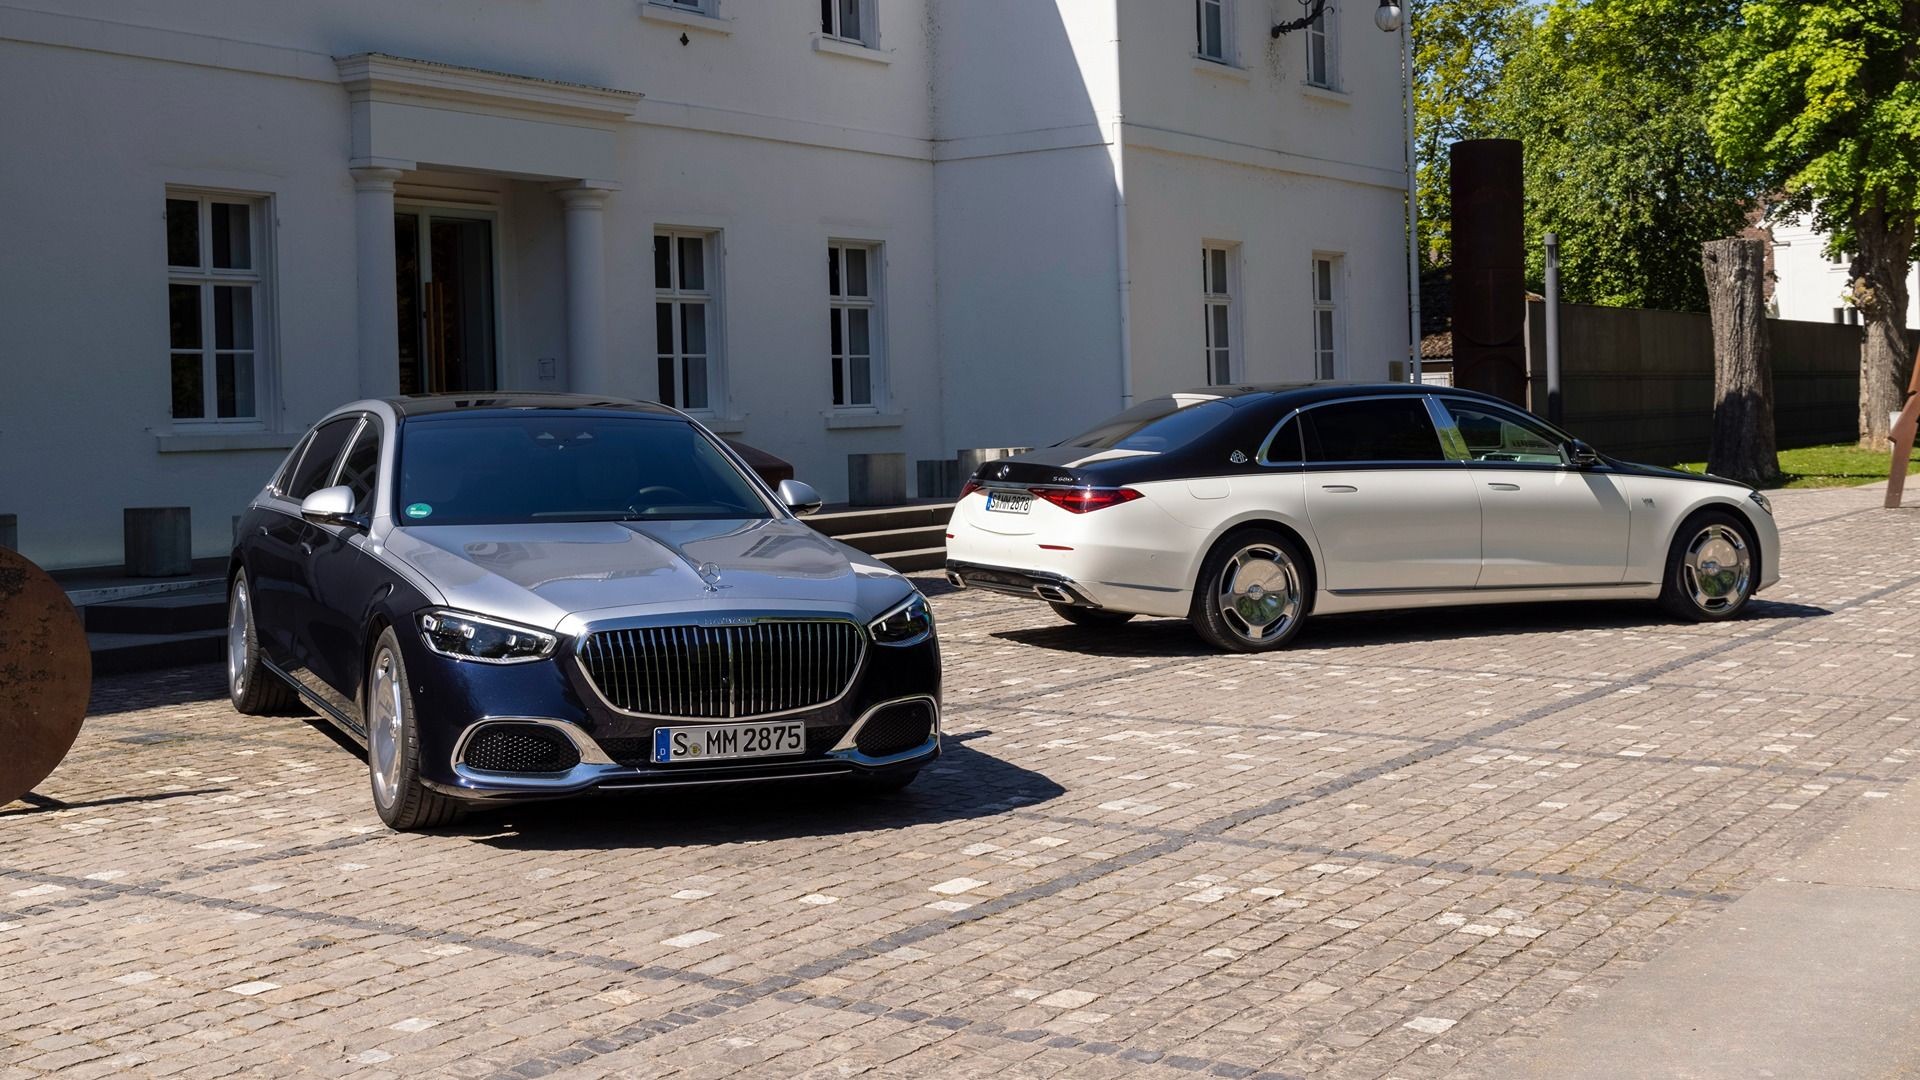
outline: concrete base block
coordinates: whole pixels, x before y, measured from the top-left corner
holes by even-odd
[[[848,487],[850,504],[856,506],[880,506],[897,505],[906,502],[906,455],[901,453],[848,454]]]
[[[192,571],[192,545],[190,507],[142,507],[123,510],[125,564],[128,575],[138,577],[165,577],[186,575]]]
[[[960,485],[958,460],[950,459],[920,460],[916,463],[916,490],[918,498],[957,498]]]
[[[0,514],[0,548],[18,551],[18,528],[17,515],[11,514]]]

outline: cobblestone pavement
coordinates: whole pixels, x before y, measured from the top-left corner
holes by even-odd
[[[1920,516],[1879,510],[1876,491],[1782,494],[1787,578],[1742,621],[1674,626],[1645,606],[1564,606],[1329,619],[1309,625],[1295,650],[1261,659],[1210,654],[1173,621],[1091,632],[1058,624],[1044,607],[996,596],[937,595],[948,664],[948,755],[903,796],[876,800],[813,787],[584,802],[492,813],[441,835],[393,835],[371,813],[363,764],[305,719],[237,717],[210,667],[102,682],[75,754],[41,790],[66,808],[9,808],[0,823],[0,1078],[36,1075],[852,1076],[1431,1077],[1477,1073],[1662,950],[1913,771],[1920,690]]]

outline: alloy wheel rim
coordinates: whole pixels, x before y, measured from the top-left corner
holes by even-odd
[[[1750,585],[1751,557],[1745,541],[1736,530],[1721,524],[1711,524],[1702,529],[1688,545],[1681,567],[1681,576],[1693,603],[1703,611],[1716,613],[1729,610],[1744,601]]]
[[[369,701],[368,731],[369,741],[369,764],[376,795],[382,806],[392,805],[399,786],[401,709],[400,682],[397,672],[398,661],[390,649],[382,649],[375,659],[368,693]]]
[[[1271,641],[1286,633],[1299,617],[1302,599],[1298,573],[1292,561],[1283,551],[1271,545],[1256,544],[1241,548],[1223,567],[1216,591],[1216,607],[1229,629],[1242,640],[1257,644]]]
[[[227,642],[227,665],[231,691],[236,697],[244,692],[248,657],[248,627],[250,620],[250,608],[245,582],[238,582],[236,586],[231,604]]]

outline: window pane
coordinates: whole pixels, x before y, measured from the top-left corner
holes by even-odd
[[[216,415],[221,418],[251,417],[255,415],[254,396],[254,366],[252,352],[222,352],[216,354],[215,372]]]
[[[1291,462],[1303,460],[1299,419],[1293,418],[1286,421],[1277,431],[1267,449],[1265,461],[1272,462]]]
[[[172,416],[177,419],[191,419],[204,417],[202,357],[198,353],[188,354],[174,354],[171,359]]]
[[[658,374],[658,400],[662,403],[670,406],[679,407],[675,391],[675,359],[670,355],[662,355],[657,358]]]
[[[1229,308],[1222,304],[1213,306],[1209,309],[1212,321],[1212,345],[1217,348],[1224,349],[1230,346],[1229,329]]]
[[[1329,309],[1321,309],[1316,311],[1316,348],[1323,351],[1331,352],[1335,349],[1334,336],[1334,312]]]
[[[1306,411],[1308,451],[1310,461],[1335,462],[1396,461],[1442,461],[1446,459],[1422,397],[1408,396],[1326,405]]]
[[[167,262],[170,266],[198,267],[200,263],[198,221],[198,203],[193,200],[166,199]]]
[[[1207,253],[1208,270],[1207,279],[1207,290],[1215,294],[1227,294],[1227,252],[1223,249],[1209,249]]]
[[[170,347],[178,349],[198,349],[202,344],[200,295],[200,287],[193,285],[169,284]]]
[[[833,355],[838,356],[845,354],[843,335],[842,309],[832,309],[830,313],[830,350]]]
[[[821,0],[821,20],[822,32],[830,35],[834,33],[834,10],[835,0]]]
[[[698,410],[708,408],[707,365],[705,357],[687,357],[683,365],[686,394],[685,408]]]
[[[1222,13],[1220,5],[1216,3],[1206,3],[1204,7],[1204,22],[1202,51],[1204,55],[1217,59],[1224,59]]]
[[[1510,416],[1451,399],[1445,403],[1469,452],[1475,460],[1559,464],[1563,462],[1558,439],[1545,429]]]
[[[862,0],[839,0],[841,21],[840,36],[848,39],[865,41],[861,22],[861,10]]]
[[[1310,33],[1308,39],[1308,81],[1324,86],[1327,82],[1327,66],[1326,41],[1323,34]]]
[[[847,295],[854,297],[865,297],[870,295],[868,284],[868,250],[859,248],[849,248],[845,250]]]
[[[703,355],[708,351],[707,344],[706,308],[704,304],[681,304],[680,308],[682,344],[682,353],[692,355]]]
[[[249,269],[253,266],[250,235],[251,207],[240,204],[215,202],[210,205],[213,267],[225,269]]]
[[[833,405],[840,406],[846,404],[844,393],[842,363],[840,357],[832,357],[830,359]]]
[[[673,305],[666,303],[656,303],[656,352],[662,355],[669,355],[673,353],[675,336],[673,324]]]
[[[871,354],[869,329],[870,311],[863,309],[851,309],[847,311],[848,331],[848,354]]]
[[[252,288],[247,286],[214,286],[215,346],[221,349],[251,349],[253,345]]]
[[[1332,260],[1315,260],[1315,296],[1319,302],[1331,303],[1333,299],[1332,270]]]
[[[1230,353],[1224,349],[1215,349],[1213,353],[1212,362],[1210,368],[1210,378],[1213,385],[1225,385],[1231,381],[1230,360]]]
[[[379,458],[378,426],[371,421],[362,431],[343,460],[338,481],[353,492],[355,500],[354,509],[357,514],[370,514],[373,509],[373,497],[377,481]]]
[[[704,240],[698,237],[682,237],[677,240],[679,251],[680,289],[698,291],[705,291],[704,270]]]
[[[872,404],[871,381],[871,359],[865,356],[854,356],[849,358],[851,399],[849,403],[853,405],[868,405]]]
[[[655,284],[657,289],[667,289],[672,288],[670,258],[671,238],[663,235],[656,235],[654,239],[653,250]]]
[[[829,286],[830,296],[842,296],[841,289],[840,264],[840,249],[830,246],[828,254]]]
[[[353,432],[358,421],[357,417],[343,417],[328,422],[317,430],[293,476],[286,493],[289,498],[298,501],[320,489],[332,474],[332,468],[347,439]]]

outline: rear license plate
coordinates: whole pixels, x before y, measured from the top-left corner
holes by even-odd
[[[1028,514],[1034,501],[1034,495],[1023,493],[990,492],[988,496],[987,511],[1017,514]]]
[[[707,761],[797,755],[805,750],[804,723],[790,722],[690,726],[654,729],[653,762],[662,764],[690,761]]]

